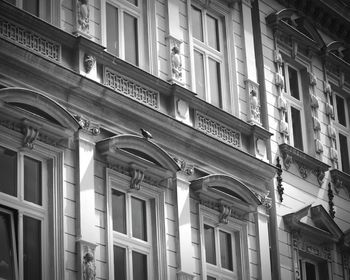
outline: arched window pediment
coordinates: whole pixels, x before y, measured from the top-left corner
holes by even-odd
[[[24,133],[24,146],[28,148],[33,148],[34,142],[38,139],[50,144],[54,144],[62,140],[68,139],[76,131],[80,128],[78,121],[63,107],[55,101],[41,93],[23,88],[13,87],[0,89],[0,105],[1,109],[0,118],[4,123],[11,123],[10,128]]]
[[[136,176],[140,178],[142,177],[141,182],[145,176],[151,178],[151,180],[157,184],[159,184],[167,179],[173,178],[180,168],[171,156],[159,146],[152,141],[139,136],[125,134],[123,135],[119,135],[99,141],[96,146],[97,150],[101,155],[105,156],[107,161],[110,165],[114,165],[121,169],[127,170],[133,178]]]
[[[191,188],[194,192],[198,194],[200,198],[204,198],[239,210],[246,213],[256,211],[257,207],[262,204],[257,197],[246,185],[237,179],[228,175],[215,174],[217,175],[210,175],[191,181]]]

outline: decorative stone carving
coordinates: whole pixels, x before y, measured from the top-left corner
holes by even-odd
[[[229,206],[222,204],[220,204],[219,207],[220,214],[219,218],[219,222],[224,224],[228,224],[228,218],[231,214],[232,210]]]
[[[286,136],[290,135],[289,134],[289,130],[288,123],[283,119],[281,120],[280,121],[280,133]]]
[[[277,172],[277,178],[276,176],[277,182],[277,190],[280,198],[280,202],[282,202],[283,201],[283,197],[284,189],[282,185],[282,180],[283,182],[282,175],[282,168],[280,162],[280,158],[278,157],[276,158],[277,164],[276,162]]]
[[[330,172],[331,177],[336,193],[339,193],[340,189],[344,189],[346,190],[349,197],[350,199],[350,175],[341,171],[337,169],[332,169]]]
[[[187,176],[193,175],[194,171],[194,165],[192,164],[193,165],[188,164],[185,160],[174,157],[175,158],[173,158],[176,163],[180,166],[181,170],[182,171],[187,175],[189,175]]]
[[[57,62],[61,62],[61,45],[46,38],[37,33],[33,32],[29,29],[21,26],[17,24],[4,19],[5,18],[0,18],[0,37],[26,48],[44,57]]]
[[[317,117],[313,116],[312,118],[313,122],[313,129],[316,131],[320,131],[321,129],[321,125],[319,119]]]
[[[329,95],[330,97],[332,92],[331,86],[328,82],[325,82],[324,87],[324,93]]]
[[[310,173],[313,173],[317,178],[319,184],[321,185],[325,176],[325,172],[329,169],[329,165],[328,165],[317,159],[291,146],[286,144],[279,145],[281,153],[284,163],[286,169],[288,170],[292,162],[296,164],[300,174],[303,179],[307,178]]]
[[[258,84],[248,79],[245,81],[246,85],[246,89],[248,93],[248,118],[249,122],[261,125],[260,116],[260,110],[259,91]]]
[[[169,81],[181,84],[182,85],[183,84],[182,80],[183,76],[182,72],[183,68],[182,68],[181,47],[182,41],[179,40],[174,37],[169,35],[168,37],[167,35],[169,53],[171,65],[170,64],[169,75]]]
[[[317,78],[316,74],[315,74],[311,72],[309,72],[309,78],[310,84],[311,86],[315,86],[317,82]]]
[[[33,143],[37,138],[39,134],[39,132],[38,128],[34,128],[26,125],[23,130],[24,134],[23,146],[30,149],[33,149],[34,145]]]
[[[334,196],[331,186],[331,183],[328,183],[328,193],[329,203],[328,201],[329,207],[329,214],[334,220],[335,215],[334,204],[333,200]]]
[[[132,168],[131,171],[131,176],[130,189],[135,190],[140,190],[141,184],[144,178],[144,170],[141,170],[136,168]]]
[[[330,138],[335,140],[336,138],[336,130],[332,124],[328,125],[328,135]]]
[[[333,162],[337,162],[338,160],[338,155],[337,151],[334,147],[330,147],[330,158]]]
[[[275,82],[276,86],[280,87],[282,90],[284,87],[284,78],[282,74],[278,72],[275,75]]]
[[[77,6],[77,11],[76,9],[77,17],[77,30],[83,33],[89,33],[89,5],[88,0],[77,0],[76,4]]]
[[[287,109],[287,103],[286,99],[282,96],[279,96],[278,99],[278,109],[285,112]]]
[[[178,99],[176,102],[176,106],[177,112],[179,115],[179,116],[183,118],[187,118],[189,114],[189,106],[187,102],[181,99]]]
[[[316,139],[315,140],[315,147],[316,153],[317,153],[319,154],[323,152],[323,145],[321,141],[322,140]]]
[[[159,92],[141,84],[125,76],[120,74],[117,72],[106,67],[104,70],[104,85],[108,86],[117,92],[127,96],[141,103],[149,106],[155,109],[159,109]]]
[[[74,116],[79,123],[83,130],[92,134],[93,135],[99,135],[100,133],[100,125],[97,123],[89,120],[82,116],[76,115]]]
[[[314,94],[310,94],[311,103],[311,107],[316,110],[317,109],[319,108],[319,103],[317,98]]]
[[[93,56],[86,53],[84,55],[84,63],[83,61],[84,68],[86,72],[86,73],[90,73],[90,72],[94,66],[96,62],[96,58]]]
[[[279,66],[281,66],[283,62],[282,56],[280,52],[278,50],[274,50],[274,62]]]
[[[327,102],[326,104],[325,102],[325,107],[326,115],[331,118],[333,118],[334,114],[334,109],[332,105]]]
[[[96,272],[96,268],[95,263],[94,256],[92,252],[86,252],[84,256],[83,257],[83,279],[86,280],[95,280]]]
[[[265,209],[270,209],[272,206],[272,200],[269,196],[269,192],[268,192],[265,194],[261,194],[257,192],[253,191],[255,195],[261,203],[263,205],[267,208]]]
[[[238,148],[241,146],[241,136],[240,132],[230,128],[223,124],[203,114],[198,111],[196,111],[195,118],[195,128],[202,131],[207,134],[220,140],[228,144]]]

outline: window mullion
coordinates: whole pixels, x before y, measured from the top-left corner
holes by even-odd
[[[124,37],[125,39],[124,24],[124,16],[125,10],[121,8],[118,8],[118,16],[119,36],[118,40],[119,46],[119,57],[124,60],[125,58],[125,42]]]
[[[215,251],[216,257],[217,267],[221,269],[222,268],[221,265],[221,254],[220,250],[219,229],[217,228],[215,228],[215,236],[214,234],[215,239],[215,243],[216,253]]]
[[[19,280],[23,280],[24,278],[23,272],[24,266],[23,257],[24,259],[23,251],[24,253],[23,244],[23,213],[19,211],[18,214],[18,253],[19,251],[18,258],[19,276]]]
[[[127,249],[127,259],[126,263],[127,267],[127,275],[129,275],[129,278],[127,279],[133,279],[133,268],[132,255],[132,251],[133,251],[131,246],[128,246]]]
[[[209,69],[209,65],[208,54],[205,52],[203,52],[204,64],[204,73],[205,73],[204,77],[205,85],[205,94],[207,102],[209,103],[211,102],[211,98],[209,89],[210,89]]]

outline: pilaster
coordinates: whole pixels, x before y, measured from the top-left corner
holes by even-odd
[[[259,248],[260,278],[258,279],[265,280],[271,280],[272,278],[271,274],[270,251],[269,237],[268,226],[269,215],[266,213],[266,209],[264,205],[260,205],[255,215],[255,219],[256,223],[258,250]]]
[[[246,72],[246,86],[248,121],[255,124],[261,125],[260,110],[260,102],[259,85],[257,82],[257,74],[256,61],[253,32],[252,13],[251,9],[252,9],[251,1],[244,0],[241,1],[243,30],[245,60]]]
[[[177,179],[177,206],[179,226],[179,261],[178,280],[189,280],[193,279],[193,269],[194,265],[193,258],[193,252],[191,240],[190,236],[191,236],[190,208],[190,204],[189,187],[190,183],[186,180],[178,175]]]
[[[78,265],[79,276],[78,279],[89,280],[95,279],[96,270],[95,267],[95,251],[97,239],[95,208],[94,172],[94,154],[95,144],[90,140],[91,136],[83,129],[77,133],[76,139],[78,151],[77,184],[77,233]]]

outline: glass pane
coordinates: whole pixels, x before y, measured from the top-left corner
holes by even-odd
[[[215,235],[214,228],[208,225],[204,225],[204,232],[205,244],[206,258],[206,262],[216,265],[216,258],[215,239]]]
[[[1,239],[0,246],[0,279],[15,279],[14,250],[13,246],[14,242],[13,238],[14,236],[14,232],[13,223],[11,223],[11,218],[10,214],[0,211],[0,241]]]
[[[208,15],[207,16],[207,22],[208,42],[209,46],[219,51],[220,51],[219,36],[218,24],[218,20]]]
[[[119,56],[119,45],[118,14],[118,9],[110,4],[106,3],[106,30],[107,46],[107,51],[116,56]]]
[[[349,155],[347,140],[347,137],[339,133],[340,152],[341,154],[342,171],[350,174]]]
[[[138,58],[138,40],[137,23],[137,19],[134,17],[126,13],[124,13],[124,36],[125,60],[135,65],[139,65]]]
[[[340,124],[344,125],[342,126],[347,126],[345,111],[345,107],[344,100],[343,98],[337,95],[336,94],[336,99],[337,111],[339,125]]]
[[[194,56],[195,72],[196,92],[198,97],[202,99],[205,99],[205,84],[204,75],[204,67],[203,54],[200,53],[196,51],[194,51]]]
[[[290,95],[295,98],[299,100],[300,100],[299,91],[298,76],[298,72],[294,69],[290,67],[288,67],[289,83],[290,91]]]
[[[231,235],[228,233],[221,231],[219,232],[220,238],[220,247],[221,261],[221,265],[222,267],[230,270],[233,271],[232,254],[232,250]]]
[[[31,280],[36,279],[38,280],[42,279],[41,248],[41,221],[30,217],[24,216],[23,219],[23,262],[24,280]]]
[[[133,265],[133,280],[147,280],[147,256],[143,254],[136,252],[133,251],[132,253]]]
[[[211,104],[218,107],[221,107],[221,89],[220,68],[220,64],[216,61],[209,58],[209,72],[210,90]]]
[[[302,150],[303,150],[302,132],[301,125],[301,120],[300,111],[297,109],[293,107],[291,107],[292,126],[293,130],[294,147],[299,149]]]
[[[28,12],[34,15],[39,16],[39,0],[23,0],[23,9]]]
[[[114,248],[114,280],[126,280],[126,249],[118,246],[113,246]]]
[[[303,280],[303,268],[302,261],[303,260],[299,259],[299,263],[300,273],[300,280]]]
[[[132,235],[133,237],[141,239],[147,241],[147,231],[146,210],[146,202],[142,200],[132,197],[132,206],[131,204],[132,210]]]
[[[4,148],[0,146],[0,192],[2,192],[13,196],[17,196],[17,153],[8,149]]]
[[[314,264],[307,262],[305,262],[306,278],[308,280],[316,280],[316,268]]]
[[[201,41],[203,41],[203,34],[202,17],[201,10],[196,8],[197,7],[192,6],[192,31],[193,37]]]
[[[37,204],[42,205],[42,178],[41,180],[42,175],[41,162],[31,158],[25,156],[24,159],[24,200],[29,201]]]
[[[126,234],[126,209],[125,194],[116,190],[112,189],[112,210],[113,226],[113,230],[122,233]]]

